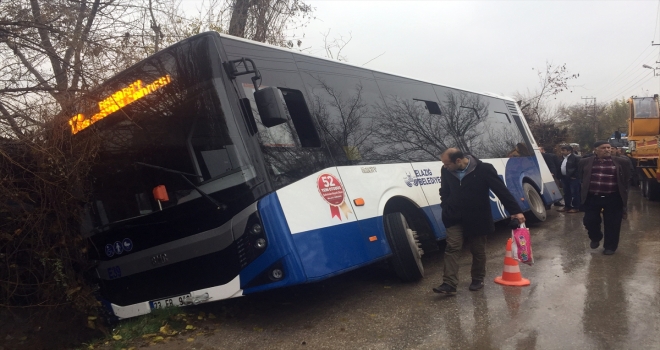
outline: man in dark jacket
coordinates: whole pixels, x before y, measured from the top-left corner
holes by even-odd
[[[595,156],[580,160],[578,175],[582,182],[581,201],[585,214],[583,220],[584,225],[587,229],[591,242],[590,246],[593,250],[599,247],[600,241],[604,237],[604,255],[613,255],[618,246],[621,223],[627,216],[627,209],[628,189],[631,173],[630,164],[627,160],[611,155],[611,148],[609,143],[605,141],[599,141],[594,144]],[[601,229],[601,221],[604,221],[604,235]]]
[[[547,165],[549,170],[553,177],[553,179],[559,188],[562,188],[560,172],[558,174],[558,170],[561,165],[561,162],[556,154],[552,153],[546,153],[544,147],[540,146],[539,149],[545,162]],[[559,200],[554,203],[555,206],[564,206],[563,200]]]
[[[557,210],[561,212],[575,213],[579,213],[580,201],[580,181],[578,180],[577,173],[578,163],[580,158],[574,154],[571,146],[567,145],[562,145],[561,150],[563,158],[560,169],[562,179],[565,207]]]
[[[561,163],[560,162],[556,154],[550,153],[546,153],[544,147],[539,147],[539,151],[540,151],[545,162],[554,178],[559,178],[558,174],[557,173],[557,163]]]
[[[444,260],[444,269],[443,284],[433,290],[438,293],[447,294],[455,294],[458,283],[458,262],[463,243],[466,238],[471,241],[471,252],[473,256],[471,273],[472,281],[468,290],[475,291],[480,290],[484,285],[486,261],[486,235],[494,232],[494,225],[491,211],[489,189],[495,194],[510,214],[512,219],[516,219],[521,223],[525,222],[525,218],[520,207],[503,182],[499,177],[493,165],[484,163],[472,156],[463,154],[458,148],[448,148],[440,157],[444,165],[441,171],[441,186],[440,190],[442,214],[442,221],[447,230],[446,246]]]

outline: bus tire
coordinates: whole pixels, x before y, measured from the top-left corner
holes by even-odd
[[[393,254],[390,261],[396,275],[405,282],[410,282],[420,280],[424,275],[424,270],[421,258],[423,252],[417,238],[417,233],[409,227],[406,219],[403,214],[399,212],[387,214],[384,217],[385,233]]]
[[[642,194],[643,197],[648,198],[648,182],[647,180],[644,180],[640,181],[640,190]]]
[[[652,179],[647,181],[647,198],[651,201],[656,201],[660,200],[660,184],[655,180]]]
[[[523,191],[525,199],[528,203],[530,207],[529,211],[525,213],[526,220],[532,223],[545,221],[547,217],[546,207],[540,195],[532,185],[528,183],[523,183]]]

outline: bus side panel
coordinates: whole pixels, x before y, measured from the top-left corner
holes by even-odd
[[[491,191],[489,191],[489,195],[492,215],[495,222],[499,221],[509,217],[509,212],[505,209],[503,205],[497,196]],[[500,159],[486,159],[482,162],[493,165],[499,177],[504,181],[505,167],[504,160]],[[508,187],[509,184],[507,183],[507,188],[511,191],[511,187]],[[516,198],[520,204],[519,198]]]
[[[383,238],[384,230],[382,216],[387,202],[393,197],[402,197],[413,203],[417,208],[428,208],[428,202],[423,191],[423,186],[434,187],[437,194],[439,186],[439,176],[432,184],[429,176],[422,176],[422,172],[415,172],[411,163],[399,163],[397,164],[385,164],[365,166],[351,166],[337,167],[345,186],[348,198],[352,201],[361,198],[364,204],[360,206],[354,206],[356,215],[359,220],[360,228],[367,237],[371,237],[369,247],[372,252],[380,253],[385,248],[389,250],[388,242]],[[433,226],[433,222],[437,223],[433,215],[427,217],[427,222]],[[424,163],[419,163],[423,169]],[[426,169],[428,174],[430,170]]]
[[[558,195],[558,188],[553,195],[553,190],[554,181],[551,183],[544,183],[542,176],[542,166],[547,170],[545,163],[539,164],[537,156],[531,156],[527,157],[517,157],[506,159],[505,182],[513,195],[517,198],[523,211],[529,210],[531,206],[525,201],[520,201],[520,198],[524,198],[522,187],[523,179],[527,178],[540,190],[540,194],[546,204],[554,202],[553,197]]]
[[[241,286],[246,294],[268,289],[303,283],[307,278],[296,251],[294,243],[287,224],[278,198],[277,193],[271,193],[259,201],[258,205],[258,209],[264,228],[268,242],[268,246],[265,252],[258,258],[240,272]],[[250,282],[266,271],[272,265],[279,261],[282,265],[282,269],[284,272],[284,278],[280,281],[249,288]]]
[[[353,206],[346,194],[346,188],[336,168],[327,168],[280,189],[277,192],[295,247],[308,280],[320,279],[367,264],[392,254],[382,234],[382,224],[379,218],[372,217],[358,223]],[[362,226],[370,228],[381,228],[377,230],[363,230]]]
[[[446,238],[446,230],[442,222],[442,210],[440,206],[440,197],[439,192],[441,185],[441,174],[442,164],[439,160],[432,162],[420,162],[412,163],[413,171],[412,175],[413,181],[406,181],[406,185],[411,186],[418,186],[423,190],[428,206],[422,207],[423,211],[427,216],[432,229],[435,236],[438,240]]]
[[[310,281],[322,279],[369,264],[377,259],[369,249],[368,242],[362,236],[361,229],[362,225],[375,227],[379,225],[380,218],[373,218],[357,222],[353,222],[300,233],[292,235],[306,273]],[[391,253],[387,246],[387,252],[382,252],[381,258]],[[378,242],[386,242],[379,233]],[[377,242],[372,245],[377,246]]]

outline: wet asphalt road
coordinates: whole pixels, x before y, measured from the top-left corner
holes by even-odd
[[[503,287],[491,281],[502,272],[506,238],[510,237],[510,230],[500,225],[494,235],[489,236],[488,249],[487,282],[483,291],[468,292],[471,257],[465,248],[459,271],[461,279],[457,296],[448,297],[436,294],[430,289],[440,284],[442,276],[442,252],[430,253],[425,256],[426,277],[418,283],[408,284],[400,282],[382,265],[372,266],[321,282],[208,304],[185,312],[212,312],[218,318],[205,320],[200,329],[207,329],[206,334],[187,341],[185,336],[154,347],[163,349],[660,349],[660,203],[644,200],[636,189],[630,195],[628,220],[623,223],[619,248],[614,256],[604,256],[601,248],[592,250],[581,222],[583,214],[559,214],[554,206],[546,222],[531,226],[535,259],[535,266],[521,265],[522,276],[531,280],[530,287]]]

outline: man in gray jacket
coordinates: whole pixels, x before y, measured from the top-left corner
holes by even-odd
[[[580,160],[578,167],[578,178],[582,181],[581,194],[581,200],[582,208],[585,213],[583,220],[584,225],[587,229],[590,240],[590,246],[593,250],[599,247],[600,241],[604,238],[604,255],[613,255],[618,246],[620,231],[622,220],[627,217],[627,209],[628,189],[630,178],[630,165],[628,161],[619,157],[611,157],[611,145],[605,141],[598,141],[593,145],[595,156]],[[601,221],[604,225],[604,234],[601,230]]]

